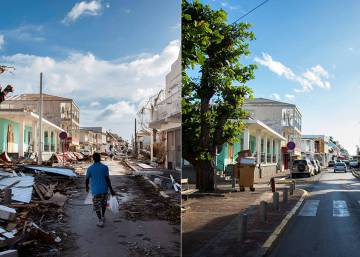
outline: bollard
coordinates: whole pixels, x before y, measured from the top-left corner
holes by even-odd
[[[10,204],[11,202],[12,191],[11,188],[7,188],[9,189],[5,189],[4,192],[4,197],[3,202],[6,204]]]
[[[273,178],[270,179],[270,184],[272,192],[275,192],[276,191],[275,184],[275,179]]]
[[[273,192],[273,205],[275,210],[279,210],[279,193],[277,192]]]
[[[262,222],[266,222],[267,218],[267,202],[265,201],[261,201],[260,204],[260,219]]]
[[[232,179],[232,191],[236,191],[236,179],[234,176]]]
[[[293,181],[293,191],[295,191],[296,187],[296,183],[294,179]]]
[[[239,231],[239,239],[240,241],[244,241],[246,237],[247,231],[247,224],[248,218],[247,214],[243,213],[244,214],[240,214]]]
[[[290,184],[289,190],[289,194],[292,195],[293,195],[294,191],[294,185],[292,181]]]
[[[288,188],[287,187],[283,189],[283,202],[285,205],[288,201]]]

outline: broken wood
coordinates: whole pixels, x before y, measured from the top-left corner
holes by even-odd
[[[36,184],[34,184],[33,187],[40,198],[41,200],[45,200],[44,196],[42,194]]]

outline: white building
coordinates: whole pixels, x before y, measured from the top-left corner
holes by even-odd
[[[292,141],[295,143],[295,149],[291,150],[286,148],[286,144],[282,147],[282,161],[286,170],[289,168],[289,160],[292,158],[301,157],[301,130],[302,116],[299,110],[296,105],[278,101],[262,98],[256,98],[252,101],[246,101],[242,107],[250,113],[252,118],[259,120],[274,130],[286,139],[286,143]]]
[[[172,64],[170,72],[166,76],[165,99],[155,106],[151,116],[151,122],[149,123],[149,127],[156,130],[160,133],[164,133],[165,157],[165,167],[169,169],[181,169],[181,119],[181,68],[180,55],[179,58]],[[155,145],[153,141],[156,138],[153,133],[151,140],[151,146]],[[151,158],[153,151],[151,148]]]
[[[21,109],[0,109],[0,152],[7,152],[10,156],[17,157],[24,157],[26,153],[36,153],[38,157],[38,152],[40,141],[39,116],[32,112]],[[48,160],[54,152],[61,151],[59,136],[60,132],[64,131],[63,129],[43,118],[42,121],[43,126],[42,143],[42,160]]]

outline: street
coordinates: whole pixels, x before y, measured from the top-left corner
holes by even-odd
[[[150,215],[154,208],[148,207],[149,211],[141,210],[142,214],[140,215],[141,202],[151,204],[154,200],[156,205],[160,205],[160,200],[153,197],[147,189],[142,187],[138,181],[141,177],[135,178],[131,176],[129,171],[117,161],[108,161],[104,163],[109,166],[110,172],[110,177],[114,188],[120,201],[120,212],[116,215],[107,210],[106,217],[106,223],[104,228],[100,228],[96,226],[96,216],[92,209],[92,205],[84,203],[87,194],[84,189],[84,179],[79,180],[79,194],[70,200],[66,212],[69,218],[68,227],[68,232],[70,235],[69,243],[65,246],[64,256],[99,257],[104,256],[179,256],[180,229],[178,225],[159,216],[166,210],[157,208],[158,216]]]
[[[360,251],[360,246],[358,243],[360,239],[360,181],[349,172],[345,173],[334,173],[332,169],[328,169],[320,174],[319,182],[311,184],[298,185],[309,192],[309,196],[305,200],[295,216],[277,242],[269,255],[273,257],[329,256],[333,257],[358,256]]]

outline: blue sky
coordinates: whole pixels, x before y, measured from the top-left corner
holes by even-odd
[[[81,108],[81,125],[102,125],[129,139],[133,129],[133,118],[142,101],[165,86],[165,76],[170,70],[171,64],[179,54],[180,24],[180,0],[139,0],[135,1],[125,0],[85,0],[51,1],[45,0],[31,1],[15,0],[2,3],[0,11],[0,63],[16,66],[15,73],[0,76],[0,84],[14,84],[15,93],[38,92],[38,72],[44,72],[44,92],[73,98]]]
[[[265,97],[277,100],[295,103],[301,111],[303,116],[303,134],[321,134],[332,135],[336,139],[352,153],[355,153],[355,145],[359,144],[360,118],[358,114],[360,103],[358,96],[360,92],[360,39],[359,35],[360,27],[360,17],[358,13],[360,6],[360,1],[348,1],[344,2],[333,0],[302,1],[298,0],[290,1],[271,0],[246,17],[242,21],[250,23],[257,39],[251,43],[251,56],[243,61],[247,63],[252,62],[257,64],[256,79],[248,84],[253,88],[256,97]],[[215,9],[222,8],[228,12],[230,23],[263,1],[227,0],[204,0],[203,3],[208,3]]]

